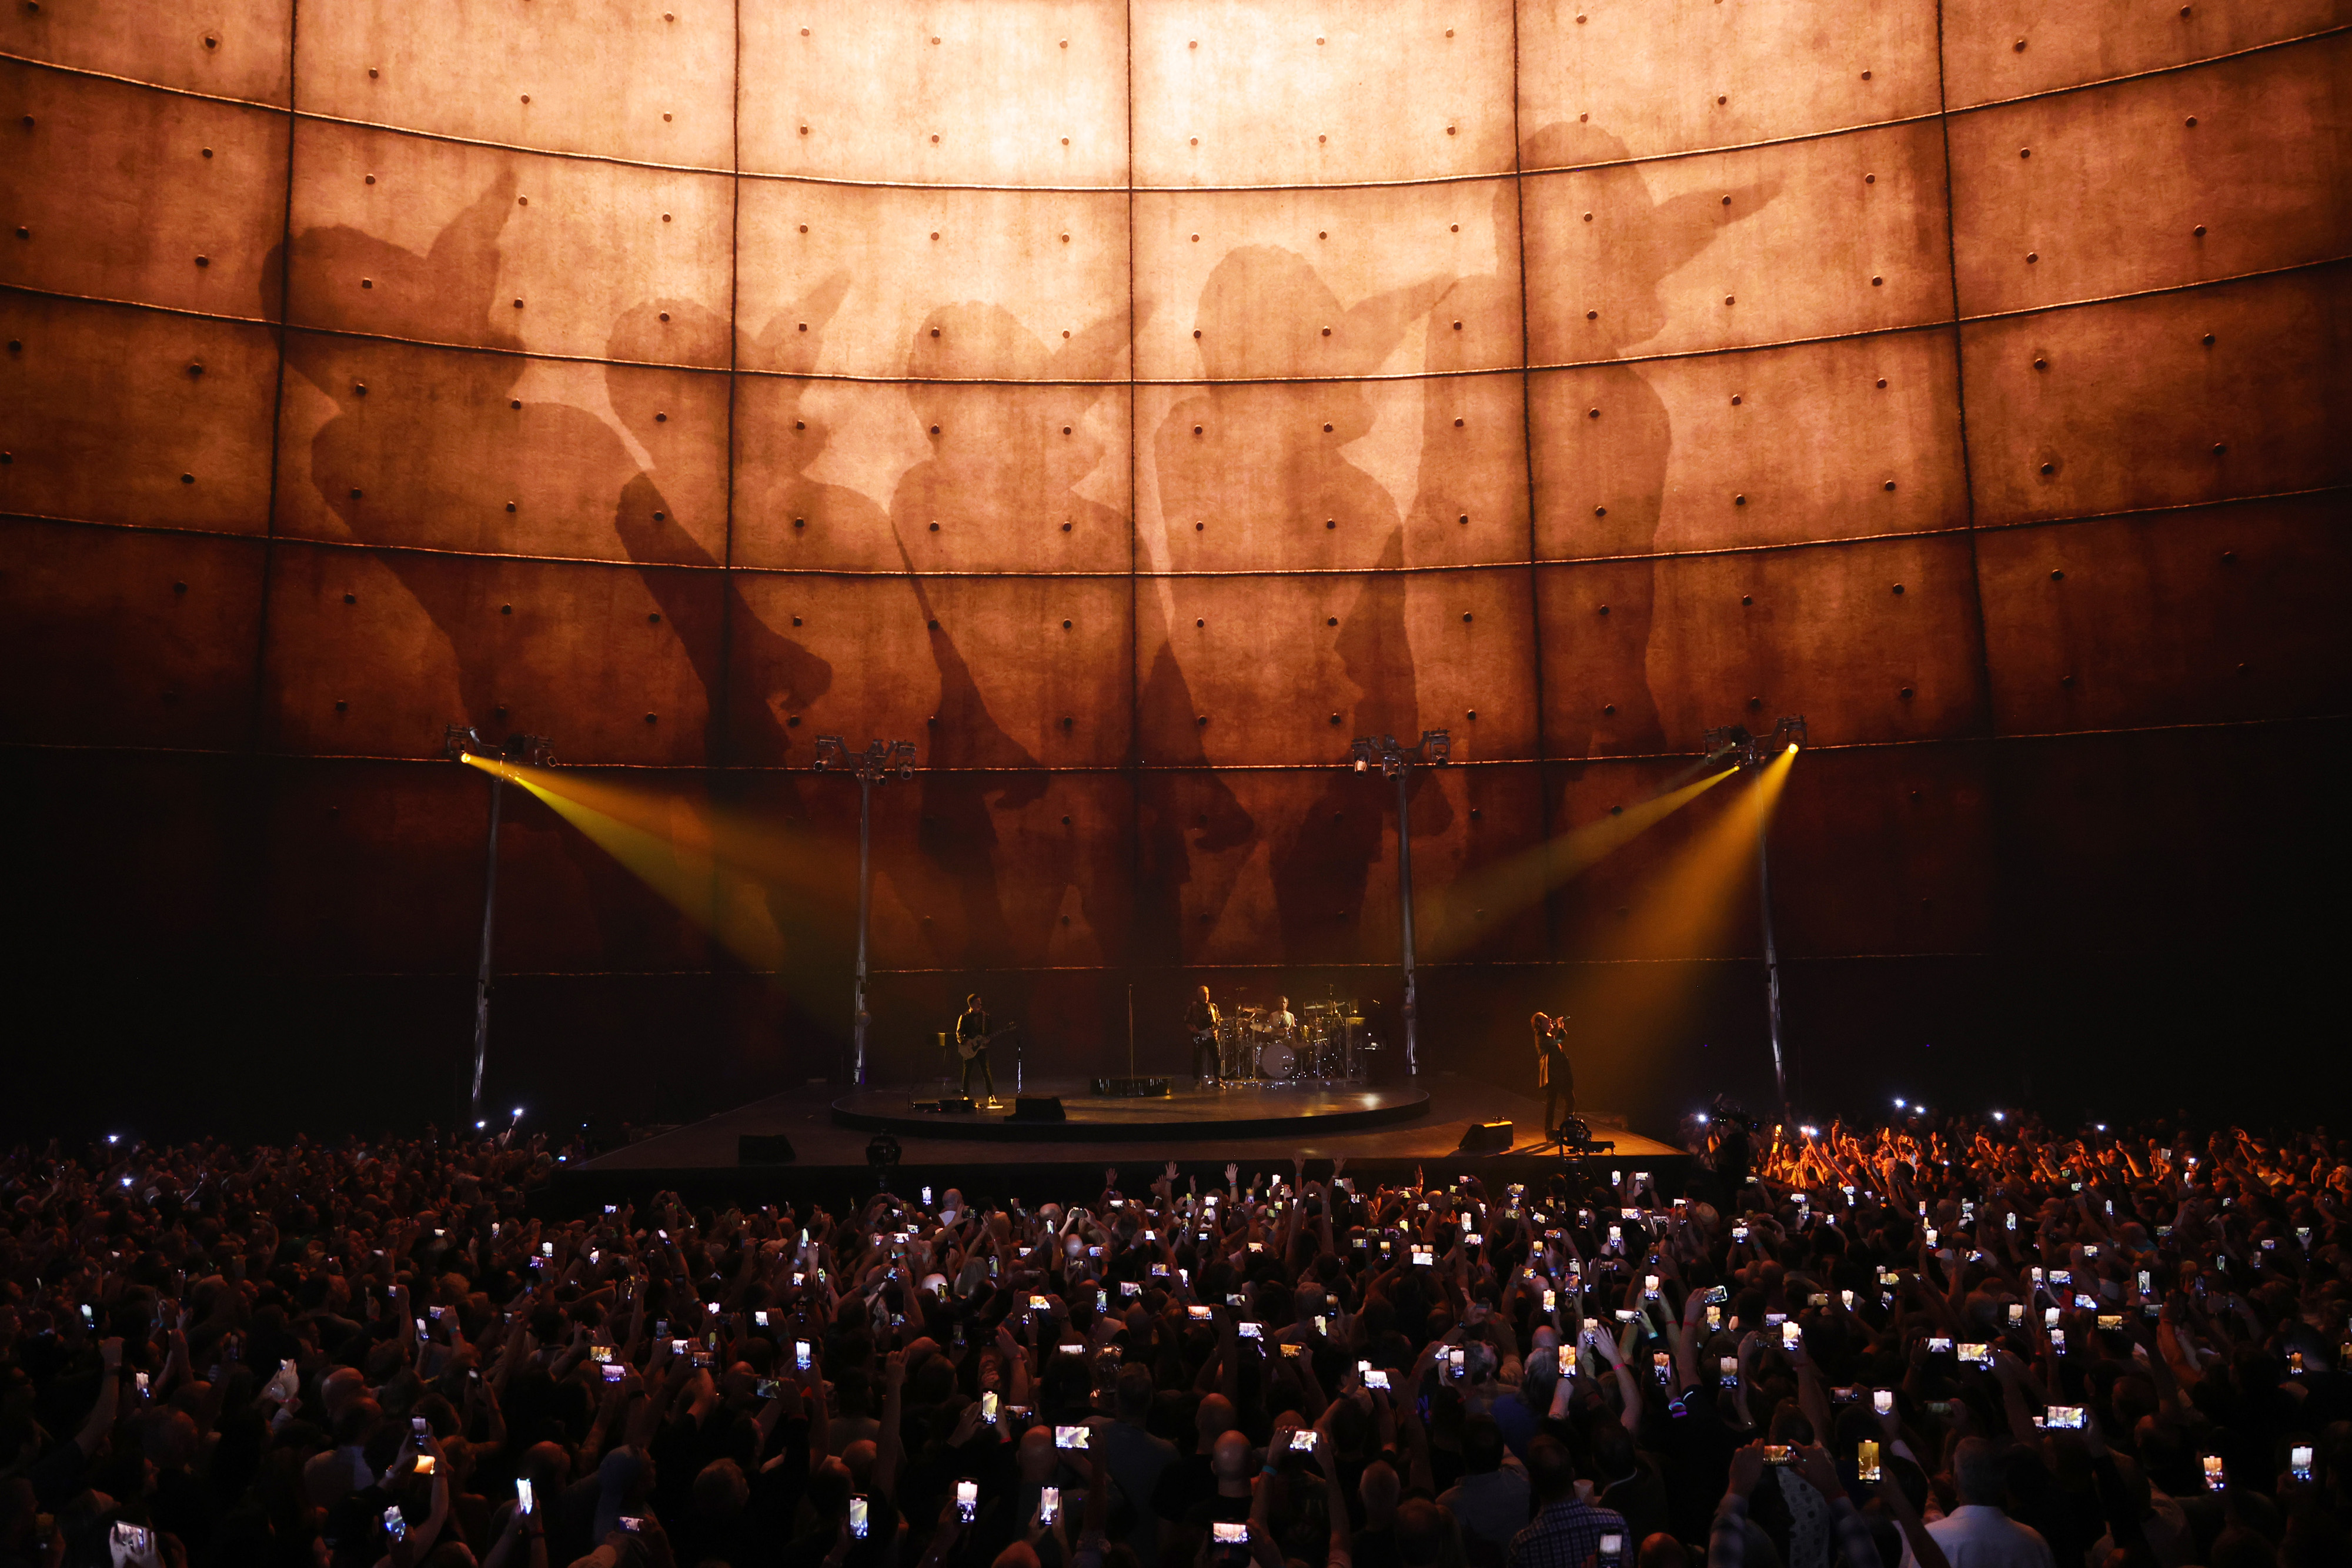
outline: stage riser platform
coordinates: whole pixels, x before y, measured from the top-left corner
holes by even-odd
[[[1366,1126],[1318,1126],[1314,1118],[1283,1122],[1274,1133],[1255,1136],[1224,1123],[1188,1138],[1129,1141],[1112,1129],[1094,1127],[1087,1141],[979,1140],[898,1132],[902,1164],[890,1176],[891,1190],[912,1198],[923,1185],[961,1187],[969,1201],[1018,1197],[1024,1203],[1093,1201],[1112,1167],[1123,1192],[1140,1197],[1171,1158],[1178,1164],[1180,1186],[1224,1186],[1226,1165],[1236,1164],[1244,1181],[1254,1173],[1290,1176],[1294,1157],[1307,1157],[1310,1177],[1326,1178],[1335,1158],[1345,1156],[1348,1174],[1364,1185],[1475,1173],[1492,1190],[1515,1180],[1533,1186],[1570,1172],[1606,1184],[1612,1170],[1648,1170],[1667,1197],[1684,1190],[1691,1162],[1680,1149],[1622,1129],[1595,1126],[1595,1136],[1616,1141],[1616,1151],[1565,1162],[1539,1149],[1541,1104],[1478,1081],[1436,1072],[1415,1081],[1426,1103],[1414,1119]],[[614,1150],[577,1167],[564,1167],[533,1207],[547,1216],[593,1215],[606,1203],[643,1202],[656,1191],[675,1191],[689,1204],[822,1203],[836,1211],[874,1193],[877,1178],[865,1158],[872,1132],[838,1124],[832,1112],[839,1090],[812,1084]],[[1510,1119],[1517,1134],[1513,1151],[1492,1155],[1457,1154],[1465,1130],[1475,1122]],[[738,1140],[744,1135],[785,1135],[796,1157],[782,1165],[740,1165]]]
[[[1253,1086],[1181,1091],[1154,1097],[1096,1097],[1079,1082],[1040,1081],[1023,1098],[1058,1101],[1066,1121],[1016,1120],[1011,1099],[993,1111],[946,1112],[919,1109],[903,1090],[861,1090],[833,1102],[831,1120],[850,1130],[905,1136],[1007,1143],[1137,1142],[1187,1143],[1204,1138],[1315,1137],[1416,1120],[1428,1113],[1430,1096],[1410,1088]]]

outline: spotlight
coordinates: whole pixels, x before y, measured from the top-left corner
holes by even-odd
[[[121,1185],[126,1188],[130,1187],[132,1184],[132,1177],[127,1176],[121,1178]]]
[[[1896,1097],[1894,1101],[1895,1107],[1899,1110],[1907,1109],[1906,1101],[1901,1097]]]
[[[2103,1123],[2095,1124],[2095,1130],[2101,1133],[2105,1133],[2107,1130],[2107,1125]]]
[[[107,1134],[106,1139],[107,1143],[110,1145],[117,1144],[120,1139],[120,1134]]]
[[[2001,1123],[2005,1121],[2005,1113],[2000,1110],[1995,1110],[1991,1112],[1991,1119],[1997,1123]]]
[[[1700,1125],[1709,1124],[1710,1119],[1706,1113],[1702,1112],[1697,1113],[1696,1120]]]

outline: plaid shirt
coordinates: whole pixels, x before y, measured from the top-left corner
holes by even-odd
[[[1613,1511],[1592,1507],[1571,1496],[1544,1506],[1533,1521],[1512,1539],[1506,1560],[1507,1568],[1585,1568],[1595,1561],[1601,1535],[1607,1533],[1627,1534],[1625,1520]],[[1628,1540],[1623,1544],[1623,1561],[1632,1562],[1637,1543]]]

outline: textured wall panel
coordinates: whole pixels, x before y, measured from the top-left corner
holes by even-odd
[[[732,682],[740,706],[759,703],[800,719],[796,735],[775,731],[768,747],[756,747],[738,734],[743,762],[806,762],[819,732],[915,739],[925,766],[1024,770],[1070,766],[1114,767],[1126,758],[1130,697],[1128,672],[1129,583],[1124,579],[852,577],[750,573],[735,580],[744,601],[772,634],[761,646],[737,645]]]
[[[2340,803],[2345,753],[2333,724],[2197,728],[2020,741],[1993,748],[1990,770],[2001,841],[2003,946],[2036,955],[2078,978],[2095,954],[2133,954],[2170,1004],[2192,967],[2217,963],[2231,975],[2232,1017],[2259,998],[2243,982],[2245,957],[2298,951],[2330,928],[2314,911],[2329,890],[2314,888],[2314,870],[2341,862],[2322,834]]]
[[[299,325],[483,347],[601,358],[626,316],[643,307],[673,313],[644,356],[672,364],[725,366],[730,351],[725,326],[733,182],[729,178],[464,145],[360,127],[306,121],[298,128],[289,316]]]
[[[875,793],[876,885],[874,938],[877,963],[891,968],[1116,964],[1124,947],[1131,897],[1132,785],[1118,776],[1040,772],[1009,774],[929,773]],[[835,841],[855,853],[857,787],[845,779],[813,779],[802,793],[836,822]],[[999,994],[991,1005],[1019,1018],[1013,996]]]
[[[1927,123],[1862,131],[1790,145],[1529,177],[1524,183],[1529,353],[1533,363],[1600,361],[1629,353],[1706,350],[1892,328],[1950,316],[1943,131]],[[1597,123],[1563,125],[1529,163],[1596,163],[1626,155],[1617,132]]]
[[[752,6],[740,12],[742,166],[746,171],[887,183],[1111,186],[1124,184],[1127,168],[1126,6],[1103,0],[1021,0],[992,5],[881,6],[828,0],[791,7]]]
[[[1989,756],[1986,747],[1964,745],[1801,751],[1770,827],[1776,936],[1781,954],[1793,960],[1830,956],[1983,952],[1993,946],[1997,902]]]
[[[291,536],[451,550],[713,565],[726,555],[728,384],[725,376],[677,369],[541,362],[519,357],[293,330],[286,339],[289,374],[280,449],[279,532]]]
[[[1391,779],[1335,765],[1330,768],[1154,776],[1145,785],[1143,915],[1186,966],[1397,962],[1400,947],[1395,857],[1395,785]],[[1415,778],[1412,804],[1418,938],[1426,953],[1454,949],[1484,923],[1463,920],[1443,890],[1474,871],[1537,841],[1539,806],[1534,768],[1435,769]],[[1541,917],[1531,911],[1503,924],[1473,950],[1486,957],[1527,951],[1538,941]],[[1384,990],[1393,975],[1359,979]]]
[[[1160,380],[1345,377],[1513,366],[1522,362],[1517,200],[1509,181],[1471,180],[1392,188],[1241,193],[1142,193],[1134,201],[1138,375]]]
[[[2352,173],[2352,118],[2343,84],[2352,78],[2352,34],[2251,57],[1959,116],[1950,122],[1956,259],[1962,312],[1979,314],[2199,281],[2352,254],[2352,205],[2341,198]]]
[[[1942,9],[1947,94],[1952,108],[2000,99],[2221,56],[2352,22],[2343,0],[2267,0],[2254,6],[2194,3],[2185,16],[2176,7],[2074,0],[2057,7],[2030,0],[1953,0]]]
[[[2352,451],[2340,437],[2352,422],[2352,321],[2345,303],[2349,267],[2333,268],[1971,325],[1961,334],[1978,520],[1983,524],[2210,501],[2234,496],[2307,488],[2352,481]]]
[[[738,318],[740,332],[760,346],[743,358],[753,367],[897,379],[1107,380],[1122,375],[1129,302],[1127,198],[1123,193],[902,189],[764,180],[742,183]]]
[[[1349,740],[1358,734],[1417,736],[1423,727],[1451,727],[1463,758],[1493,760],[1532,755],[1535,720],[1528,570],[1499,568],[1455,571],[1216,576],[1169,579],[1139,590],[1168,621],[1168,664],[1150,642],[1144,647],[1141,755],[1153,763],[1307,764],[1344,758]]]
[[[271,743],[279,748],[334,755],[416,757],[438,754],[446,724],[465,719],[502,733],[519,730],[552,736],[559,757],[578,763],[678,764],[701,762],[718,662],[719,575],[716,572],[489,559],[404,550],[379,551],[287,543],[273,551],[266,701]]]
[[[1181,0],[1135,9],[1134,72],[1135,179],[1141,185],[1324,184],[1498,172],[1512,168],[1513,9],[1502,0],[1418,0],[1376,8],[1303,8],[1276,0]]]
[[[1803,713],[1817,745],[1977,734],[1984,720],[1980,656],[1969,538],[1947,537],[1853,542],[1820,548],[1543,568],[1539,591],[1547,749],[1562,756],[1696,750],[1709,727]]]
[[[1751,351],[1543,372],[1530,378],[1539,557],[1556,559],[1782,544],[1848,536],[1916,532],[1966,525],[1967,491],[1955,402],[1955,342],[1948,329]]]
[[[0,648],[0,732],[14,741],[238,750],[249,738],[264,555],[257,542],[189,534],[159,534],[14,519],[0,522],[0,601],[12,606]]]
[[[735,561],[743,566],[891,571],[907,570],[1017,570],[1127,573],[1130,558],[1125,503],[1129,474],[1129,393],[1124,385],[1055,383],[1034,385],[877,384],[777,375],[739,378],[736,386]]]
[[[272,408],[278,350],[268,328],[21,294],[0,294],[0,333],[10,345],[0,363],[0,423],[11,458],[0,470],[0,510],[119,523],[138,523],[218,532],[257,533],[268,528]]]
[[[286,206],[287,120],[282,114],[0,61],[0,110],[5,113],[11,233],[0,247],[0,280],[62,293],[133,300],[231,316],[275,318],[277,292],[263,287],[266,255],[280,235]]]
[[[2341,494],[1997,531],[1980,537],[1979,553],[1996,725],[2001,731],[2029,733],[2284,717],[2327,710],[2352,674],[2336,601],[2352,557],[2345,498]]]
[[[723,168],[731,162],[735,30],[728,9],[663,0],[671,9],[613,0],[534,0],[528,5],[476,5],[458,0],[415,0],[390,6],[366,0],[317,0],[305,7],[297,34],[299,107],[309,113],[419,130],[470,140],[668,164]]]
[[[1517,373],[1406,380],[1143,389],[1139,393],[1139,433],[1149,441],[1139,508],[1141,563],[1147,570],[1321,570],[1474,564],[1527,559],[1525,427]]]
[[[183,12],[162,18],[137,7],[20,4],[0,10],[0,51],[195,92],[285,105],[288,93],[291,0],[223,0],[196,16]]]
[[[1832,8],[1803,0],[1769,0],[1761,5],[1654,7],[1628,0],[1525,6],[1519,17],[1519,120],[1531,144],[1581,115],[1618,131],[1635,157],[1770,141],[1886,120],[1932,115],[1938,111],[1937,11],[1928,0]]]

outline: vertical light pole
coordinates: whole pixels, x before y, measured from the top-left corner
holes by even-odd
[[[1405,1070],[1409,1077],[1417,1076],[1417,993],[1414,919],[1410,844],[1410,770],[1415,766],[1444,766],[1450,758],[1450,731],[1441,729],[1423,731],[1417,745],[1402,748],[1393,736],[1356,738],[1349,758],[1354,771],[1366,773],[1376,761],[1386,775],[1396,779],[1398,800],[1399,889],[1404,999],[1403,1004]]]
[[[474,1012],[473,1056],[470,1081],[469,1113],[477,1129],[483,1125],[482,1097],[488,1037],[496,904],[499,836],[501,822],[504,778],[499,764],[511,761],[544,767],[554,762],[551,743],[546,737],[514,735],[500,747],[486,744],[472,727],[454,724],[445,727],[445,751],[460,763],[480,761],[491,777],[484,894]]]
[[[1768,1029],[1783,1126],[1792,1120],[1785,1071],[1781,989],[1772,904],[1769,849],[1769,810],[1759,807],[1756,824],[1761,938],[1767,990]],[[1737,764],[1742,770],[1753,770],[1798,747],[1807,736],[1806,721],[1802,716],[1788,716],[1779,720],[1769,738],[1755,736],[1739,724],[1706,732],[1705,742],[1711,758],[1735,752]]]
[[[868,933],[870,907],[870,819],[872,789],[892,778],[912,779],[916,748],[914,742],[874,740],[864,753],[851,753],[841,736],[819,736],[814,767],[818,771],[849,771],[860,784],[860,804],[857,942],[853,998],[853,1085],[863,1086],[866,1080],[868,1015],[866,1001]]]

